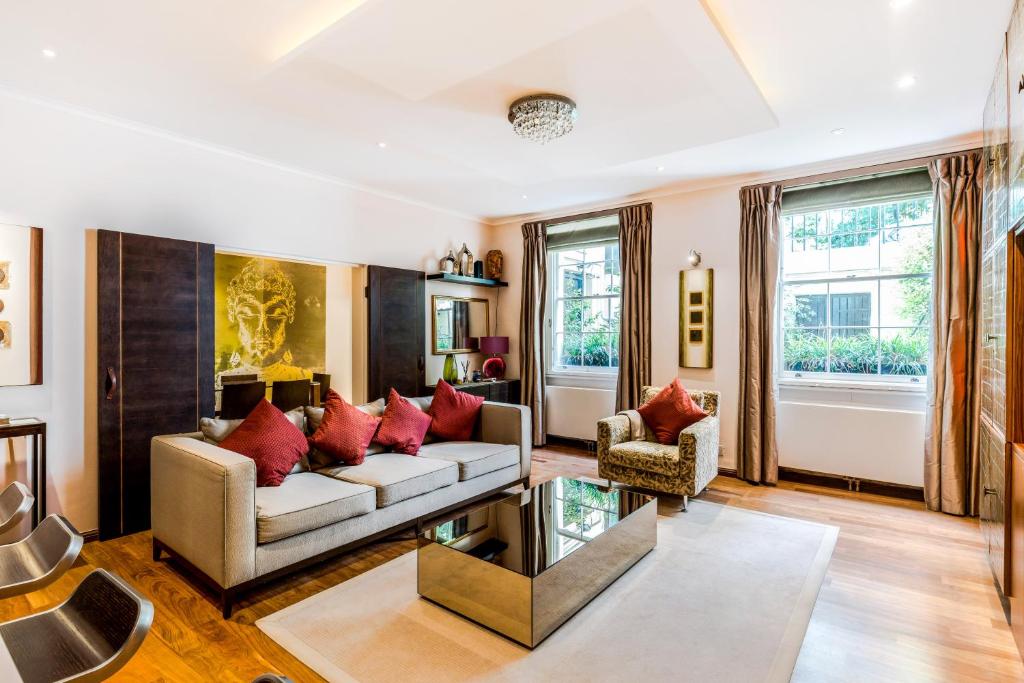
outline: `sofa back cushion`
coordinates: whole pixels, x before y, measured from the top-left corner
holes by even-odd
[[[210,418],[205,417],[200,419],[200,429],[206,441],[214,445],[218,445],[242,423],[244,419],[232,419]],[[305,418],[303,408],[296,408],[283,414],[300,430],[305,431]],[[295,465],[291,473],[304,472],[310,469],[308,458],[304,455]]]
[[[369,414],[350,404],[332,389],[328,389],[322,418],[317,429],[308,439],[310,446],[338,461],[351,465],[357,465],[363,462],[367,450],[381,422],[381,418]]]
[[[453,441],[467,441],[471,439],[485,398],[457,391],[442,379],[438,383],[429,411],[431,418],[430,433],[439,439]]]
[[[419,407],[403,398],[392,388],[389,393],[387,404],[377,436],[378,442],[396,452],[415,456],[422,444],[431,424],[431,417]]]
[[[220,442],[220,447],[241,454],[254,460],[256,465],[256,486],[278,486],[307,452],[309,447],[305,435],[284,413],[263,399],[229,435]]]
[[[707,417],[707,413],[698,406],[682,385],[681,381],[677,378],[640,407],[638,411],[646,424],[651,430],[657,442],[666,445],[673,445],[677,443],[681,430]]]

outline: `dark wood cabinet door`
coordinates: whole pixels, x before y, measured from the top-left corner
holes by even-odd
[[[100,538],[112,538],[150,528],[150,440],[157,435],[196,431],[201,416],[212,416],[214,408],[213,371],[213,280],[214,250],[213,245],[100,230],[97,239],[99,392],[98,397]]]
[[[369,266],[367,291],[368,303],[368,371],[367,397],[370,401],[386,396],[392,387],[404,396],[417,396],[423,393],[425,382],[425,272],[375,266]]]

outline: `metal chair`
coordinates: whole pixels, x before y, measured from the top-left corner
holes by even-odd
[[[0,534],[4,533],[17,526],[31,510],[35,501],[34,497],[29,488],[20,482],[14,481],[0,493],[0,530]]]
[[[27,536],[18,542],[0,546],[0,598],[7,598],[28,593],[42,588],[59,579],[76,561],[85,540],[65,518],[57,514],[50,514]]]
[[[220,418],[225,419],[244,419],[266,395],[266,383],[261,381],[243,382],[222,384],[221,399]]]
[[[28,683],[51,683],[59,681],[92,682],[105,680],[122,668],[134,655],[150,630],[154,612],[152,603],[116,576],[102,569],[96,569],[85,578],[65,602],[49,610],[0,624],[0,680],[21,681]]]
[[[275,381],[272,386],[272,394],[271,403],[281,411],[285,412],[310,404],[311,381],[307,379],[285,381]]]
[[[267,673],[261,675],[255,679],[254,679],[252,683],[292,683],[291,679],[281,675]]]

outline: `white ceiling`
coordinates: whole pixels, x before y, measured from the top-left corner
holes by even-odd
[[[471,215],[495,217],[604,201],[698,179],[758,172],[940,140],[976,131],[1013,0],[914,0],[897,10],[886,0],[525,0],[512,3],[483,0],[181,0],[163,2],[128,0],[49,0],[0,3],[0,86],[17,93],[53,100]],[[541,147],[516,138],[505,118],[510,101],[538,90],[568,95],[579,103],[578,129],[570,136]],[[900,90],[895,81],[913,73],[917,85]],[[54,60],[41,56],[44,47],[57,51]]]

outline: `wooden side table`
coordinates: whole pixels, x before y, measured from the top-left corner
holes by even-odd
[[[36,418],[12,418],[9,424],[0,425],[0,439],[6,439],[18,437],[32,437],[32,492],[35,499],[34,511],[32,515],[32,525],[33,529],[45,518],[46,509],[46,423]]]

